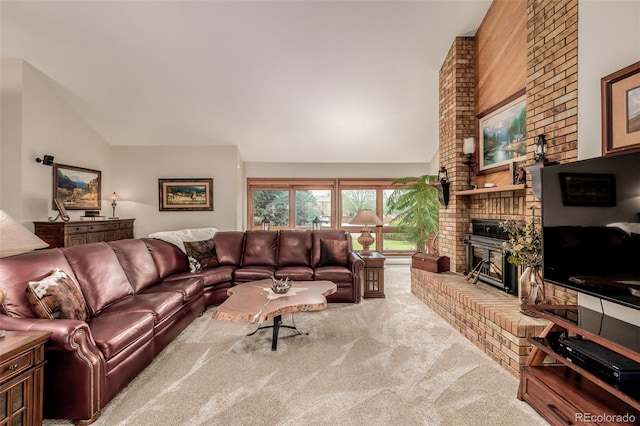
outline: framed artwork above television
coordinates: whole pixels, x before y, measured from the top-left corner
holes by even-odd
[[[602,150],[604,155],[640,149],[640,61],[601,79],[602,105]]]

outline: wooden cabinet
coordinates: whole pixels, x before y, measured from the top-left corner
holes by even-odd
[[[589,341],[605,348],[606,353],[611,354],[609,350],[636,362],[640,362],[640,328],[633,325],[582,307],[570,306],[537,305],[530,306],[531,310],[550,322],[540,337],[528,338],[533,347],[526,364],[522,369],[518,394],[518,398],[528,403],[553,425],[592,424],[631,424],[640,421],[640,406],[637,376],[629,382],[619,382],[606,376],[605,369],[591,361],[588,363],[580,362],[581,355],[577,354],[572,361],[570,357],[560,354],[563,339],[577,339]],[[543,363],[549,356],[555,363]]]
[[[0,339],[0,426],[16,426],[20,425],[29,426],[42,424],[43,414],[43,370],[45,362],[44,355],[44,345],[50,334],[41,332],[21,332],[7,331],[5,337]]]
[[[133,223],[135,219],[111,219],[109,220],[96,220],[60,222],[34,222],[35,230],[35,234],[50,245],[49,248],[62,247],[70,247],[88,243],[105,241],[105,242],[134,237],[134,227]]]
[[[364,255],[360,252],[356,253],[364,262],[363,274],[364,276],[363,283],[364,291],[363,298],[384,298],[384,267],[385,257],[379,253],[375,252],[372,252],[368,255]]]

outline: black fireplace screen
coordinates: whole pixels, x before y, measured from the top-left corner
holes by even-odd
[[[517,267],[507,262],[508,253],[502,248],[502,244],[506,238],[506,234],[501,229],[497,220],[474,220],[471,221],[473,233],[466,234],[464,239],[465,249],[465,273],[475,282],[479,280],[503,290],[510,294],[517,294]]]

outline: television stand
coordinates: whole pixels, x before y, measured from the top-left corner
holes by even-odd
[[[631,360],[640,363],[640,327],[616,319],[579,306],[531,305],[527,308],[550,322],[540,336],[528,339],[533,347],[525,365],[522,370],[518,392],[518,399],[525,401],[535,409],[552,425],[593,424],[633,424],[640,421],[640,404],[637,394],[633,396],[627,391],[621,390],[619,385],[606,379],[602,373],[595,373],[572,361],[567,357],[557,352],[559,339],[578,338],[591,341]],[[548,357],[555,359],[556,364],[551,365],[542,363]],[[638,389],[638,382],[629,387]]]

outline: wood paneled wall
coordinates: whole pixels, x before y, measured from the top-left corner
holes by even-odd
[[[476,101],[476,115],[484,112],[520,90],[524,89],[526,85],[527,65],[527,36],[526,32],[527,20],[527,7],[526,0],[494,0],[476,34],[476,68],[477,72]]]

